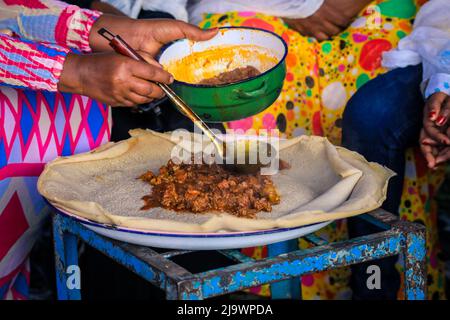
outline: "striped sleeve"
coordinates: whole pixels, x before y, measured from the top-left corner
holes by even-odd
[[[25,88],[37,90],[57,91],[57,85],[62,71],[65,58],[69,51],[67,48],[58,45],[45,43],[38,43],[27,40],[23,40],[0,34],[0,84],[18,88]]]
[[[0,0],[0,30],[9,30],[13,32],[18,36],[26,39],[57,44],[87,52],[91,51],[89,44],[89,33],[94,23],[101,14],[96,11],[82,9],[76,6],[67,4],[63,2],[54,0]]]

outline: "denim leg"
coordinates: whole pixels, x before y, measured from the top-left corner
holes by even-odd
[[[405,163],[405,151],[418,142],[421,126],[424,102],[420,90],[420,83],[422,79],[422,66],[411,66],[406,68],[396,69],[378,77],[361,87],[348,103],[343,116],[343,138],[342,145],[361,154],[369,161],[377,162],[393,170],[397,175],[389,181],[387,198],[382,207],[391,213],[398,214],[403,186]],[[396,257],[390,257],[374,262],[353,266],[351,283],[355,299],[395,299],[400,283],[400,276],[395,269]],[[379,230],[370,224],[356,217],[348,219],[349,235],[355,237],[379,231]],[[367,266],[377,264],[381,270],[381,290],[368,290],[366,284],[367,276],[366,272]]]

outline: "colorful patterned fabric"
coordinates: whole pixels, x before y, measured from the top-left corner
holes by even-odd
[[[99,14],[55,1],[45,0],[0,0],[0,29],[9,29],[16,37],[0,35],[0,211],[0,299],[26,299],[28,295],[29,271],[27,258],[42,225],[50,210],[47,204],[39,194],[36,187],[37,180],[44,167],[45,163],[57,157],[88,151],[110,140],[111,116],[109,107],[86,97],[55,92],[66,54],[71,50],[90,51],[88,39],[91,27]],[[41,89],[39,92],[28,89]]]
[[[411,24],[417,10],[425,1],[401,0],[377,0],[364,10],[346,30],[329,41],[319,43],[313,39],[305,37],[287,27],[280,18],[265,15],[253,12],[230,12],[226,14],[206,14],[200,26],[205,28],[227,25],[257,27],[272,31],[278,34],[288,43],[289,53],[286,60],[287,66],[286,80],[281,95],[272,106],[255,116],[226,124],[227,128],[240,129],[279,129],[283,136],[290,137],[306,134],[327,136],[333,144],[341,144],[341,134],[342,113],[348,100],[363,84],[386,71],[381,65],[382,53],[395,47],[399,41],[411,31]],[[428,278],[428,298],[444,298],[443,281],[443,263],[438,259],[439,249],[437,240],[436,215],[436,205],[431,201],[443,179],[443,172],[429,173],[419,150],[407,150],[407,160],[403,195],[400,211],[401,218],[421,223],[427,227]],[[342,299],[350,297],[348,285],[349,269],[330,271],[302,277],[302,291],[304,299]],[[320,231],[321,235],[329,241],[345,240],[347,234],[345,221],[340,221]],[[266,256],[266,248],[255,248],[244,251],[257,258]],[[256,288],[252,292],[269,295],[268,286]],[[302,248],[307,244],[300,242]]]
[[[89,42],[89,31],[100,14],[93,11],[85,10],[56,1],[33,1],[5,0],[0,2],[0,30],[11,31],[20,38],[14,38],[0,32],[0,83],[14,87],[40,90],[57,91],[57,84],[62,71],[64,60],[70,48],[87,52],[90,51]],[[40,41],[35,42],[30,40]]]
[[[37,178],[47,162],[57,157],[88,151],[109,141],[111,118],[109,107],[85,97],[74,95],[39,91],[19,90],[11,88],[0,87],[0,222],[0,298],[14,298],[27,297],[24,285],[24,264],[37,236],[42,222],[49,212],[49,207],[37,191],[36,186]]]
[[[100,13],[96,11],[87,10],[55,0],[0,0],[0,29],[7,29],[12,31],[18,36],[25,39],[51,43],[88,52],[90,51],[89,40],[89,32],[93,24],[100,15]]]
[[[31,41],[21,40],[0,34],[0,80],[3,85],[19,88],[26,88],[38,90],[56,91],[63,67],[64,62],[69,49],[60,46],[41,43],[36,43]]]

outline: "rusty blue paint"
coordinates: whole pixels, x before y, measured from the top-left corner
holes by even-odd
[[[245,257],[236,251],[223,251],[224,254],[241,262],[239,264],[195,274],[191,274],[168,259],[176,253],[159,254],[150,249],[123,244],[103,237],[65,216],[54,215],[55,257],[57,273],[58,297],[64,299],[76,299],[80,297],[78,292],[69,292],[65,287],[66,276],[64,270],[68,263],[77,263],[76,236],[87,243],[165,291],[167,299],[180,299],[197,300],[237,291],[259,285],[289,279],[303,275],[398,254],[402,255],[405,262],[405,292],[408,299],[425,299],[425,239],[423,227],[399,220],[389,213],[378,211],[367,215],[371,222],[388,227],[386,231],[337,243],[326,244],[318,238],[312,238],[317,246],[303,250],[290,249],[287,254],[277,255],[260,260],[255,260]],[[293,288],[279,286],[280,294],[293,297],[295,293],[282,292]],[[146,256],[143,251],[151,253]],[[134,252],[131,248],[137,248]]]
[[[64,233],[59,223],[54,223],[54,236],[55,258],[56,281],[57,293],[60,300],[81,300],[81,294],[79,288],[69,288],[67,285],[68,276],[67,271],[68,266],[73,265],[78,265],[77,239],[73,234]]]
[[[153,283],[162,288],[165,286],[165,273],[159,273],[157,274],[143,262],[135,257],[127,253],[122,249],[114,244],[110,240],[100,236],[94,232],[86,228],[77,222],[69,218],[58,215],[54,219],[54,225],[58,225],[58,230],[70,230],[70,234],[75,234],[84,241],[93,247],[110,257],[139,275],[148,281]],[[61,249],[59,245],[55,252],[65,251],[65,247]],[[65,259],[62,254],[58,254],[59,259]],[[61,279],[65,278],[58,274],[57,278]],[[64,271],[58,270],[59,273]],[[76,247],[71,249],[76,250]]]
[[[299,277],[295,277],[288,280],[281,281],[273,283],[270,287],[270,291],[272,299],[301,299],[301,285]],[[268,256],[273,257],[293,251],[298,250],[298,240],[296,239],[282,242],[268,245]]]
[[[328,249],[326,253],[316,254],[317,248],[302,250],[289,253],[285,259],[289,259],[289,261],[284,261],[276,262],[284,258],[273,258],[273,263],[268,258],[265,262],[257,261],[250,264],[241,264],[239,268],[232,266],[208,272],[197,274],[199,279],[194,286],[201,287],[205,298],[236,291],[246,288],[298,276],[305,274],[322,271],[333,268],[338,265],[346,265],[372,259],[376,259],[391,255],[394,255],[400,252],[403,237],[399,235],[392,235],[391,238],[386,238],[375,244],[356,244],[354,247],[337,250]],[[267,264],[267,266],[259,267],[259,264]]]
[[[426,249],[425,240],[424,238],[415,234],[411,234],[411,244],[408,246],[407,253],[410,257],[417,260],[423,260],[426,254]]]
[[[425,299],[426,295],[426,254],[425,234],[424,227],[412,229],[406,238],[406,247],[404,256],[405,264],[405,290],[407,299],[412,300],[420,300]]]

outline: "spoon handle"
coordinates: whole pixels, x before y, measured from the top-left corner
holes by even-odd
[[[168,97],[182,113],[186,115],[197,127],[201,129],[214,144],[217,150],[224,159],[225,155],[225,146],[217,137],[201,118],[167,85],[159,82],[155,82],[165,93]],[[145,59],[122,39],[119,35],[115,35],[105,28],[101,28],[98,33],[109,41],[110,46],[118,53],[122,55],[127,56],[133,59],[147,63]]]

